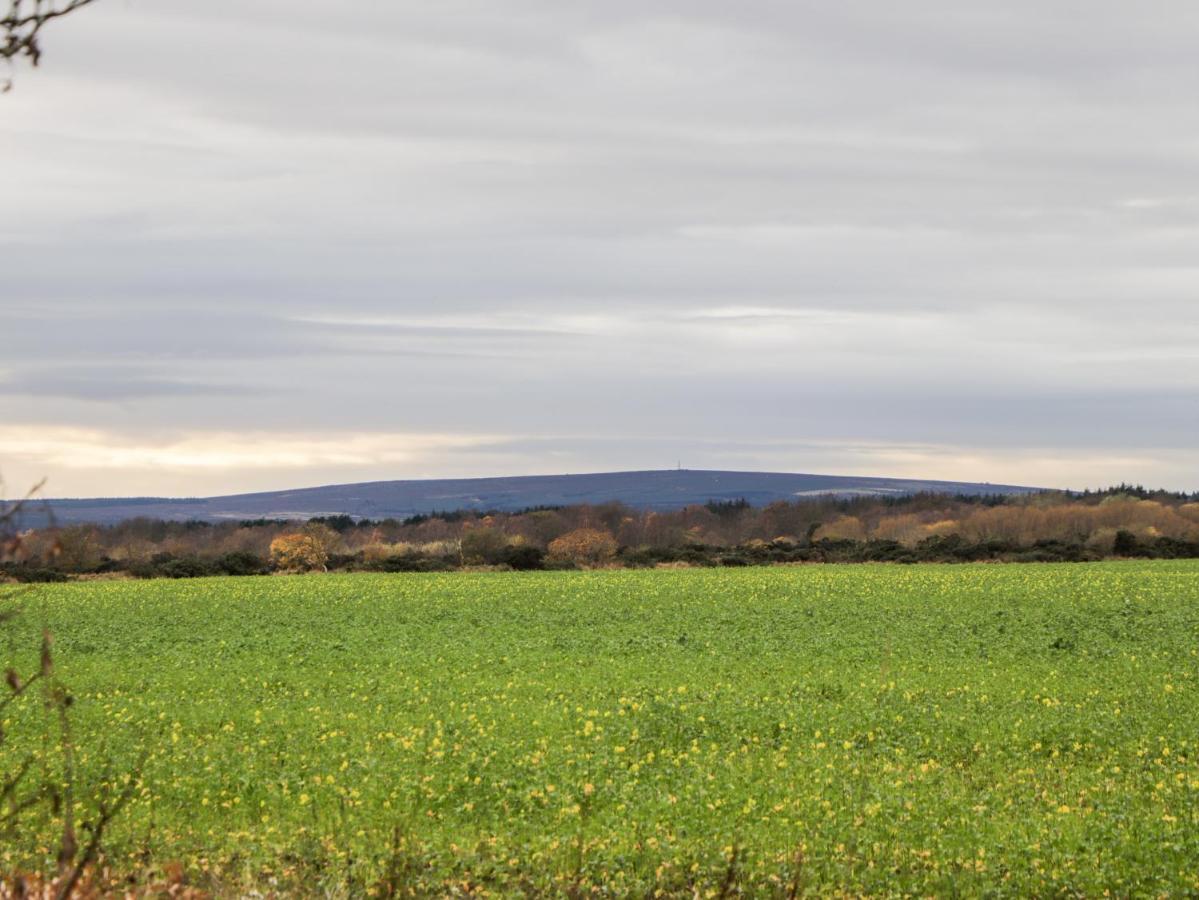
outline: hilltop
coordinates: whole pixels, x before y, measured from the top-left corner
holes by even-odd
[[[1038,488],[982,483],[808,474],[695,470],[669,470],[454,479],[380,481],[201,498],[111,498],[50,500],[46,502],[57,522],[111,523],[137,517],[176,520],[224,521],[262,518],[303,519],[341,514],[375,519],[398,518],[434,511],[483,510],[510,511],[543,506],[561,506],[618,501],[640,509],[672,510],[710,501],[746,500],[754,506],[821,496],[896,496],[927,492],[960,495],[1035,493]]]

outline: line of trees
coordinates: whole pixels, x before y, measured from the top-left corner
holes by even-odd
[[[315,570],[436,571],[476,567],[523,569],[611,566],[708,565],[875,561],[1080,561],[1119,557],[1199,557],[1199,497],[1122,486],[1105,491],[1076,494],[1049,493],[1012,497],[919,494],[905,497],[814,498],[756,508],[743,501],[712,502],[669,512],[637,510],[619,503],[501,512],[430,513],[404,519],[368,520],[336,515],[302,522],[267,520],[222,523],[172,522],[139,517],[114,525],[74,525],[30,531],[21,538],[21,559],[5,564],[0,577],[29,581],[118,573],[139,577],[185,577]]]

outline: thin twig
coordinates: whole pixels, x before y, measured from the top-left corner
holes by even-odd
[[[31,12],[24,12],[26,0],[9,0],[9,14],[0,20],[0,60],[10,61],[17,57],[26,56],[34,67],[38,65],[42,52],[39,39],[41,30],[48,22],[66,15],[95,1],[93,0],[68,0],[61,6],[48,5],[42,0],[35,0]],[[13,82],[9,79],[0,83],[0,94],[9,91]]]
[[[27,691],[29,687],[36,683],[42,676],[40,672],[28,679],[12,690],[11,693],[0,702],[0,713],[10,704]]]
[[[101,802],[96,823],[91,829],[92,835],[83,853],[67,878],[60,886],[56,894],[56,900],[67,900],[87,868],[96,860],[104,833],[111,821],[116,817],[132,798],[137,786],[137,778],[130,774],[129,780],[115,802],[110,805],[106,800]],[[140,771],[145,757],[135,766],[135,771]]]

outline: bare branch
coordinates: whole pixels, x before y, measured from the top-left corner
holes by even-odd
[[[100,802],[95,823],[90,825],[91,837],[82,855],[66,877],[60,884],[56,893],[56,900],[67,900],[89,865],[96,861],[103,836],[110,823],[132,799],[138,784],[137,778],[131,774],[121,792],[114,798],[107,794]],[[144,754],[134,770],[140,771],[146,758]]]
[[[19,687],[13,688],[11,693],[0,702],[0,711],[2,711],[41,677],[41,673],[37,673],[26,680],[20,683]]]
[[[7,0],[9,9],[7,15],[0,19],[0,59],[8,61],[21,57],[27,57],[33,66],[38,66],[42,53],[40,38],[41,29],[48,23],[95,1],[91,0]],[[10,79],[0,83],[0,92],[7,92],[13,84]]]

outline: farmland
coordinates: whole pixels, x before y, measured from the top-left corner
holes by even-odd
[[[35,668],[41,626],[53,629],[58,673],[73,692],[80,814],[100,787],[137,768],[140,786],[104,842],[110,865],[133,873],[178,860],[193,883],[230,891],[247,886],[371,893],[389,881],[411,891],[578,894],[603,885],[611,893],[794,895],[804,893],[1180,894],[1199,891],[1199,564],[1179,561],[1075,565],[817,566],[736,569],[332,576],[95,582],[45,586],[24,597],[24,615],[6,636],[6,653]],[[36,696],[9,710],[1,772],[26,752],[55,767],[60,749],[44,739]],[[50,867],[57,826],[46,811],[0,848],[3,869]]]

